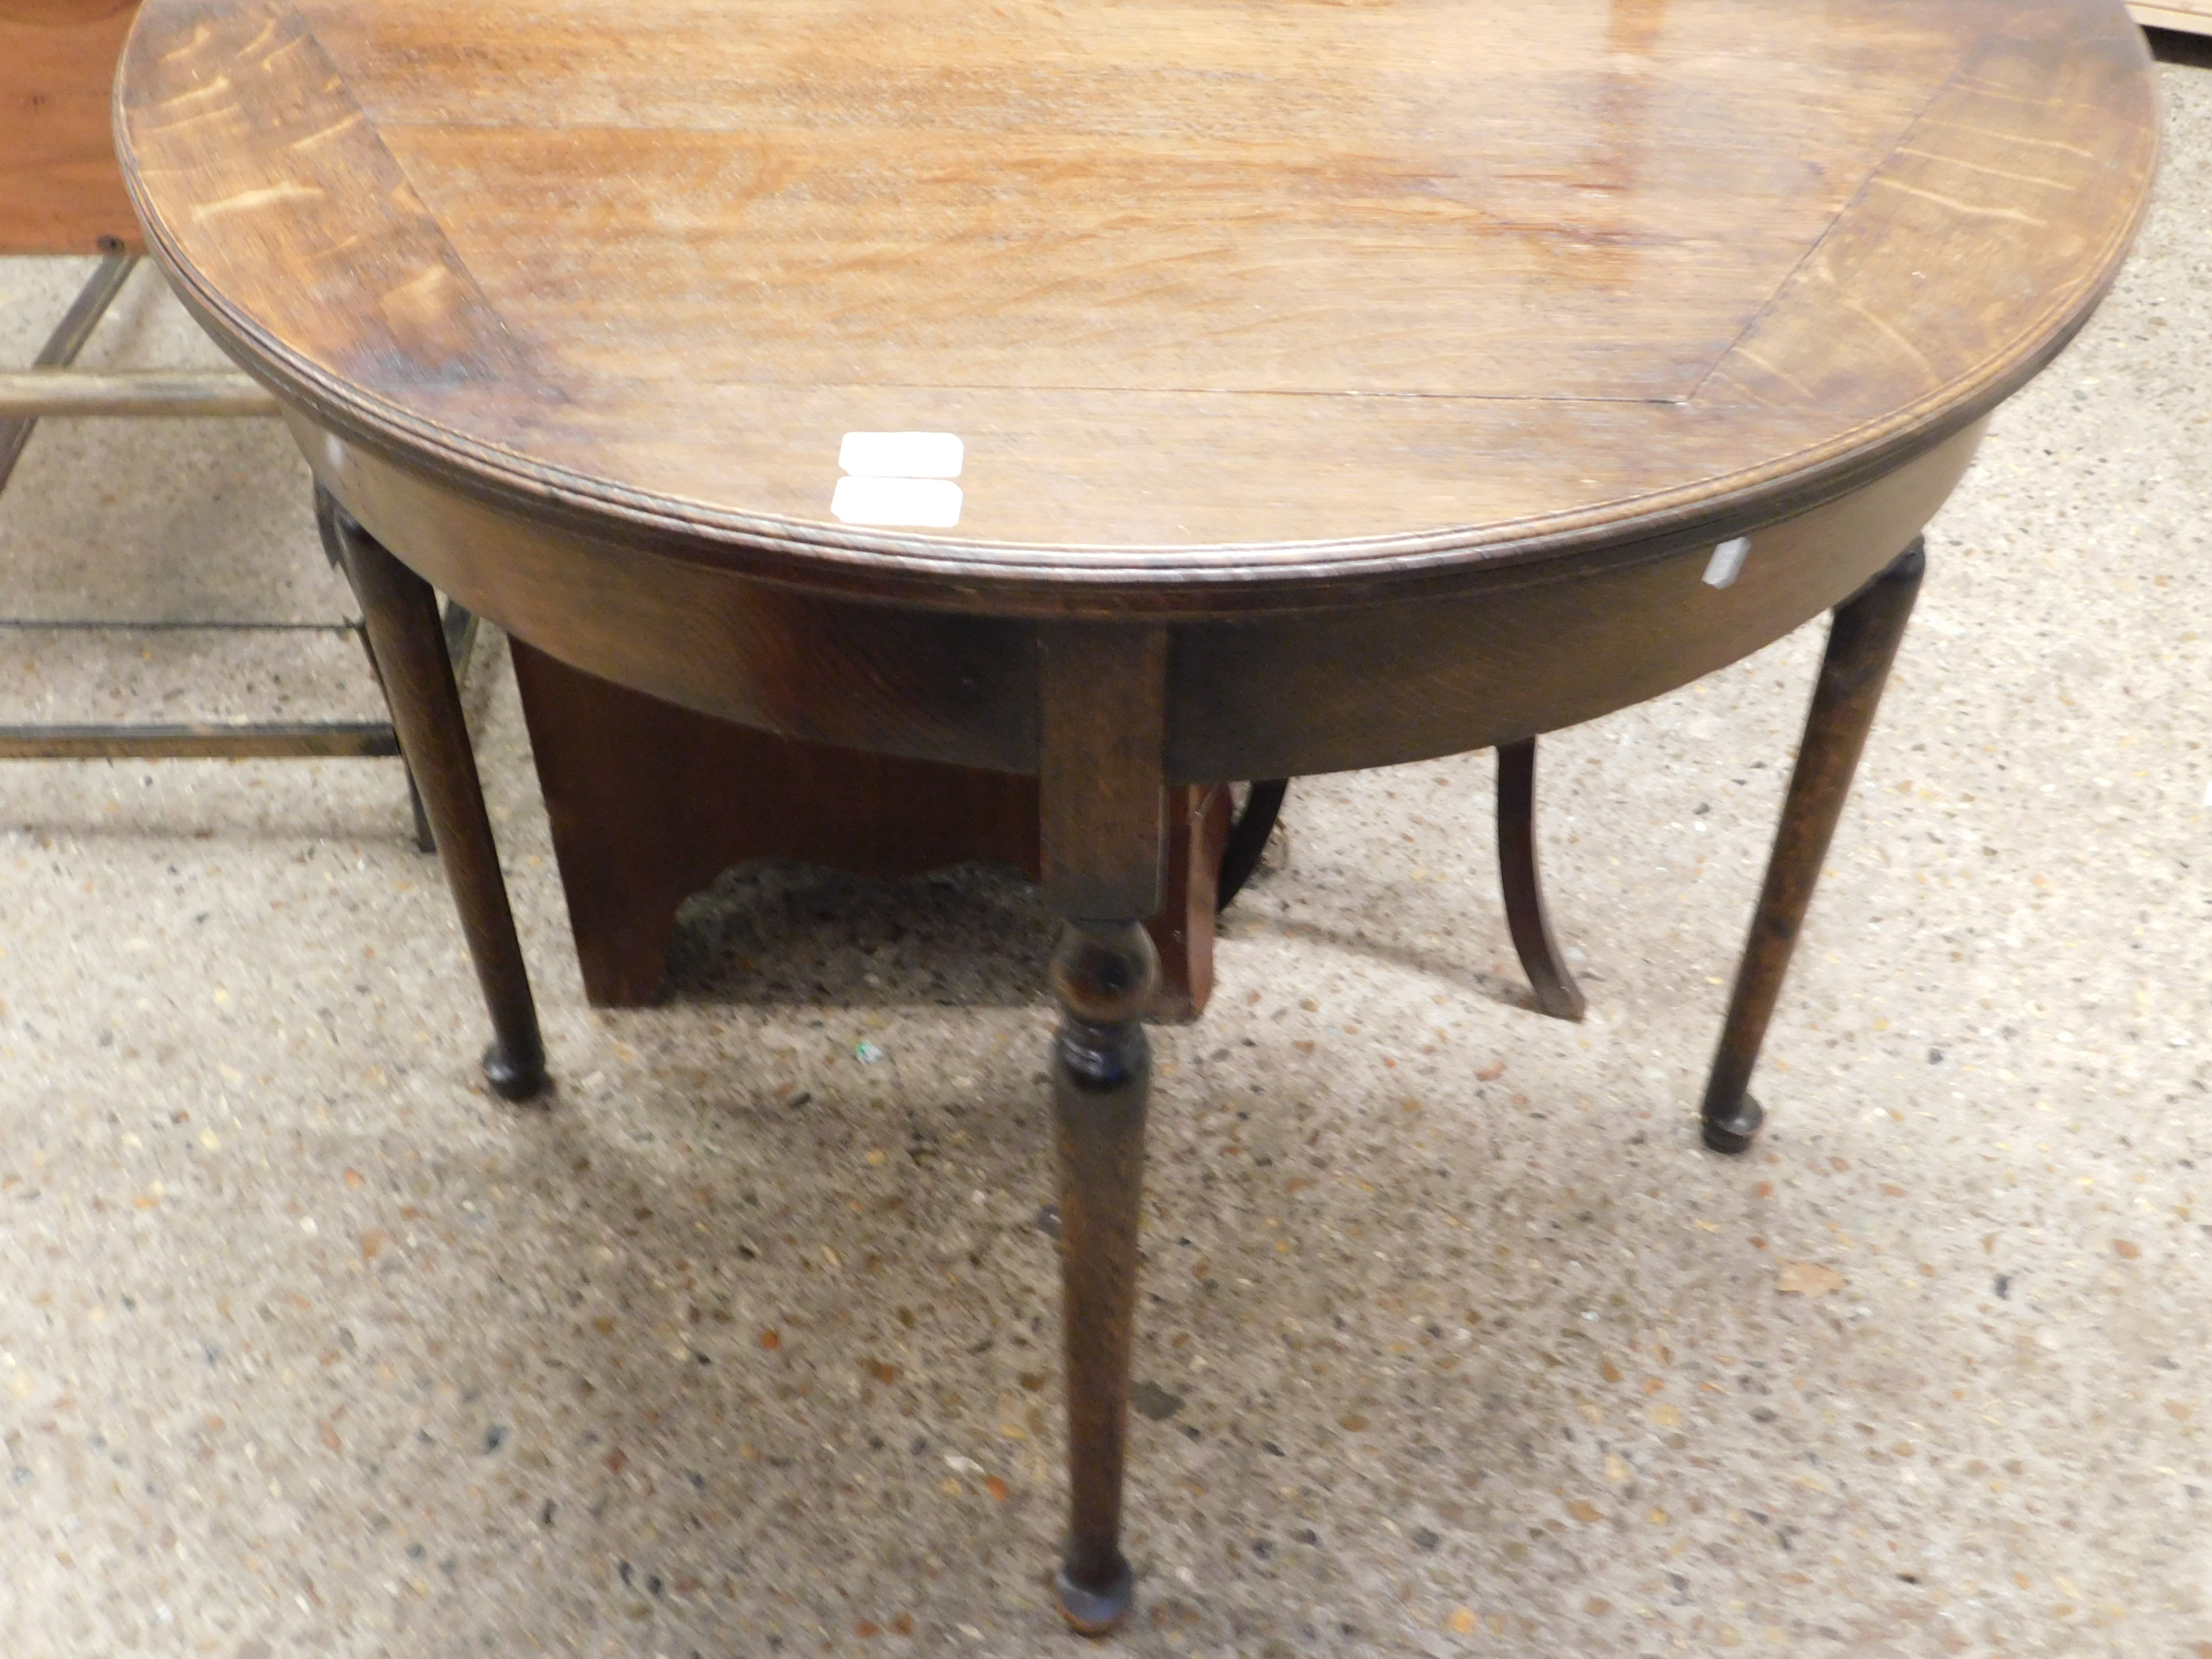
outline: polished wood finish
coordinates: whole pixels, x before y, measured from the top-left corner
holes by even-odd
[[[1715,543],[1665,544],[1600,568],[1486,569],[1450,597],[1185,626],[1176,630],[1168,762],[1171,778],[1297,775],[1423,759],[1510,743],[1663,694],[1767,645],[1859,589],[1932,516],[1968,465],[1982,432],[1978,423],[1954,434],[1857,492],[1750,532],[1752,550],[1735,580],[1721,589],[1705,581]]]
[[[1196,1],[961,14],[900,0],[853,9],[757,0],[711,31],[688,9],[620,0],[546,9],[380,0],[149,0],[120,80],[119,144],[149,231],[187,301],[329,430],[442,476],[513,513],[712,569],[978,614],[1191,616],[1384,598],[1498,564],[1616,558],[1674,530],[1710,543],[1844,492],[2000,401],[2071,336],[2109,283],[2144,204],[2156,135],[2142,38],[2114,0],[1848,0],[1820,8],[1618,0],[1605,10],[1447,3],[1254,9]],[[959,434],[968,444],[957,534],[852,526],[829,512],[843,432],[917,428]]]
[[[362,607],[368,641],[401,745],[447,874],[464,932],[492,1020],[495,1039],[481,1062],[488,1083],[504,1099],[526,1099],[547,1083],[544,1054],[532,994],[454,677],[437,598],[431,587],[343,514],[325,509],[318,515]]]
[[[757,859],[801,860],[857,874],[894,879],[972,860],[1001,863],[1040,876],[1038,784],[1035,776],[944,765],[785,738],[702,714],[580,672],[515,638],[511,649],[588,1000],[600,1007],[647,1006],[662,995],[678,906],[730,866]],[[1214,891],[1231,809],[1225,789],[1180,787],[1168,792],[1165,899],[1146,924],[1159,957],[1159,988],[1147,1018],[1183,1021],[1201,1013],[1213,984]]]
[[[10,254],[80,254],[141,250],[140,230],[115,160],[111,131],[111,96],[116,66],[135,14],[135,0],[0,0],[0,252]]]
[[[1917,540],[1871,583],[1836,610],[1783,810],[1782,819],[1738,972],[1701,1109],[1703,1139],[1708,1148],[1728,1154],[1747,1151],[1763,1121],[1763,1109],[1748,1091],[1750,1079],[1828,849],[1924,573],[1924,545]]]
[[[1501,883],[1510,934],[1539,1010],[1554,1018],[1578,1022],[1584,1018],[1588,1004],[1554,938],[1542,895],[1535,833],[1536,739],[1531,738],[1500,745],[1497,752],[1497,826]]]
[[[1127,1607],[1117,1528],[1145,1080],[1135,997],[1162,881],[1165,791],[1510,745],[1686,683],[1853,598],[1919,532],[1971,459],[1984,416],[2065,345],[2111,284],[2146,205],[2157,124],[2144,42],[2117,0],[1620,1],[1535,8],[1428,0],[1325,7],[1189,1],[959,10],[906,0],[741,0],[709,12],[653,0],[457,8],[422,0],[146,0],[118,83],[118,143],[149,240],[185,301],[280,401],[321,484],[419,574],[568,666],[781,737],[1037,777],[1045,884],[1071,927],[1054,984],[1066,1013],[1054,1072],[1066,1231],[1073,1540],[1062,1607],[1092,1630]],[[940,455],[902,524],[856,523],[833,510],[848,433],[956,435],[957,483]],[[1807,775],[1775,854],[1796,904],[1842,777]],[[1746,1079],[1781,964],[1758,960],[1723,1059]]]

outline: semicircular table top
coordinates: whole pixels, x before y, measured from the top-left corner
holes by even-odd
[[[2109,286],[2142,212],[2155,156],[2155,100],[2143,45],[2118,0],[1548,0],[1526,6],[1475,0],[1091,0],[956,7],[913,0],[146,0],[118,83],[118,139],[149,234],[185,297],[244,362],[331,429],[528,511],[630,523],[686,553],[795,580],[936,572],[978,592],[1048,579],[1146,586],[1231,575],[1362,582],[1615,545],[1734,513],[1747,522],[1832,496],[1982,415],[2058,350]],[[852,524],[833,512],[845,434],[915,430],[962,440],[956,525]]]

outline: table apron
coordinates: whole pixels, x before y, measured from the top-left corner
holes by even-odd
[[[1170,623],[1165,781],[1176,784],[1296,775],[1407,762],[1491,746],[1583,721],[1663,693],[1751,653],[1849,597],[1890,562],[1942,504],[1969,463],[1984,430],[1979,422],[1850,494],[1753,532],[1739,573],[1724,586],[1705,580],[1715,550],[1708,544],[1564,568],[1475,573],[1465,594],[1243,619]],[[911,610],[801,592],[690,560],[584,536],[504,511],[337,437],[295,409],[285,416],[319,480],[392,553],[458,601],[573,667],[685,707],[791,738],[1007,772],[1038,771],[1038,640],[1051,623],[960,611]]]
[[[1893,561],[1942,506],[1971,462],[1986,423],[1976,422],[1894,471],[1822,506],[1753,531],[1735,579],[1717,587],[1706,580],[1717,549],[1708,543],[1648,559],[1579,570],[1502,590],[1264,621],[1184,625],[1174,639],[1168,775],[1194,781],[1293,776],[1409,762],[1494,746],[1587,720],[1667,692],[1753,653],[1850,597]]]

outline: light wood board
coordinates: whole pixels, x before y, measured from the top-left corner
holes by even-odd
[[[2147,27],[2159,27],[2212,35],[2212,0],[2161,0],[2161,4],[2130,3],[2128,9],[2136,21]]]
[[[137,250],[139,232],[113,157],[109,98],[115,67],[136,7],[121,0],[0,0],[0,254],[93,252],[106,237]]]

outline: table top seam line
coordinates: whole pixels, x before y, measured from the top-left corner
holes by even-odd
[[[1896,140],[1869,171],[1851,193],[1723,350],[1709,364],[1687,398],[1693,405],[1701,398],[1713,378],[1773,311],[1789,289],[1826,246],[1853,210],[1865,198],[1877,178],[1896,157],[1909,137],[1962,76],[1977,52],[1972,47],[1963,49],[1957,62],[1899,130]]]

